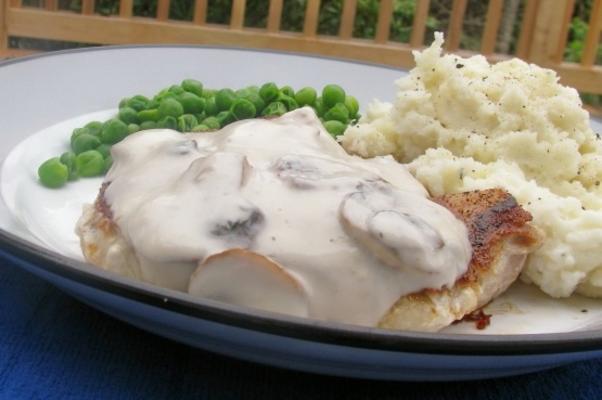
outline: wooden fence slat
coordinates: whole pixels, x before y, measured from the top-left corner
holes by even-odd
[[[45,9],[49,11],[57,11],[58,9],[58,0],[45,0]]]
[[[269,6],[267,26],[267,31],[271,33],[277,33],[280,29],[281,19],[283,7],[283,0],[270,0]]]
[[[341,17],[341,21],[339,31],[339,36],[343,39],[348,39],[352,38],[356,13],[357,5],[357,0],[343,0],[343,8]]]
[[[8,0],[0,0],[0,58],[6,54],[8,49],[8,39],[7,24],[7,20]]]
[[[317,33],[318,22],[320,7],[320,0],[308,0],[305,13],[305,18],[304,22],[303,35],[306,37],[315,37]]]
[[[564,49],[559,47],[565,45],[568,28],[568,21],[574,5],[574,0],[539,0],[539,3],[534,23],[534,29],[529,50],[528,59],[533,62],[545,66],[549,66],[553,64],[558,64],[562,59]]]
[[[504,2],[503,0],[490,0],[487,13],[481,44],[481,53],[488,56],[494,52],[497,41],[497,37],[500,24],[502,17],[502,13]]]
[[[154,19],[140,18],[127,19],[117,18],[108,18],[100,15],[86,16],[69,13],[50,13],[33,9],[26,8],[11,10],[7,15],[11,35],[54,40],[77,41],[102,44],[155,43],[221,44],[289,51],[293,51],[366,61],[383,64],[408,67],[414,63],[411,48],[404,44],[392,44],[380,45],[370,41],[343,41],[338,38],[319,37],[319,39],[286,33],[276,35],[260,30],[234,30],[220,26],[207,25],[200,26],[189,23],[157,23]]]
[[[446,40],[446,51],[454,51],[459,48],[463,27],[463,22],[467,4],[468,0],[454,0],[453,2],[449,25],[448,32]]]
[[[194,8],[193,23],[198,25],[202,25],[206,23],[207,9],[207,0],[195,0]]]
[[[170,0],[158,0],[157,5],[157,17],[156,15],[157,20],[162,21],[167,21],[169,18]]]
[[[595,63],[597,51],[599,44],[600,34],[602,27],[602,0],[595,0],[591,13],[587,35],[581,63],[582,65],[587,67],[591,66]]]
[[[233,0],[232,7],[230,22],[230,29],[242,29],[244,26],[245,11],[246,5],[246,0]]]
[[[83,15],[90,15],[94,14],[95,2],[94,0],[82,0],[82,9],[81,11]],[[121,7],[121,1],[120,3],[120,9]]]
[[[559,63],[563,61],[564,57],[565,50],[568,38],[568,35],[574,9],[575,4],[575,0],[568,0],[565,5],[564,16],[558,38],[556,50],[553,57],[553,62]]]
[[[2,57],[11,58],[15,58],[22,57],[42,52],[39,50],[27,49],[9,48],[4,52],[0,51],[0,60]]]
[[[120,0],[120,3],[119,16],[123,18],[129,18],[132,16],[133,12],[133,0]]]
[[[539,4],[539,0],[527,0],[523,14],[516,54],[516,56],[527,60],[530,52],[530,45],[532,41],[534,31],[537,12]]]
[[[410,41],[410,45],[415,48],[423,46],[424,42],[424,37],[426,28],[426,24],[429,12],[430,4],[430,0],[417,0],[416,9],[414,17]]]
[[[375,43],[385,43],[388,41],[390,33],[390,27],[393,11],[393,0],[381,0],[380,3],[375,38]]]

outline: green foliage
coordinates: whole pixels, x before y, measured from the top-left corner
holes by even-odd
[[[579,62],[581,60],[584,44],[588,29],[588,24],[579,17],[575,17],[572,21],[569,30],[569,35],[570,39],[568,43],[567,47],[565,51],[565,59],[569,61],[575,62]]]
[[[576,3],[574,15],[569,28],[569,34],[568,43],[565,52],[565,60],[572,62],[580,62],[583,54],[584,46],[588,31],[588,22],[592,7],[592,0],[583,0]],[[584,103],[597,107],[602,107],[602,96],[594,94],[581,93],[581,97]],[[598,46],[595,62],[597,64],[602,63],[602,46]]]

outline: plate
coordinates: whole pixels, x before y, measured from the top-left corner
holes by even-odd
[[[267,81],[299,87],[339,83],[365,105],[374,98],[391,102],[395,93],[394,81],[403,75],[403,71],[380,66],[283,53],[190,46],[137,46],[132,47],[105,47],[47,54],[0,63],[0,109],[4,110],[0,125],[3,146],[0,155],[4,161],[1,179],[3,202],[0,206],[0,255],[7,261],[38,275],[95,308],[149,331],[201,348],[253,361],[312,372],[355,377],[400,380],[438,380],[475,379],[525,373],[602,355],[602,309],[596,301],[577,297],[569,301],[554,300],[542,295],[532,287],[518,284],[489,308],[495,315],[490,329],[478,332],[471,324],[457,324],[437,334],[397,332],[285,316],[218,303],[115,276],[84,263],[78,252],[71,221],[77,218],[82,203],[93,200],[101,179],[80,180],[65,190],[51,191],[34,184],[38,162],[65,149],[72,128],[92,119],[110,116],[118,99],[136,93],[150,95],[162,88],[189,77],[200,79],[209,87],[240,87]]]

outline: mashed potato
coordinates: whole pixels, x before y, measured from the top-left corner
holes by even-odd
[[[522,206],[533,214],[535,224],[546,236],[543,246],[529,258],[522,276],[524,280],[534,283],[551,296],[564,297],[576,292],[602,298],[602,150],[599,138],[590,128],[588,113],[582,109],[578,93],[573,89],[560,85],[555,72],[515,59],[490,65],[483,56],[475,56],[467,59],[454,55],[442,55],[443,36],[437,33],[433,45],[424,51],[415,53],[416,67],[405,77],[397,81],[398,91],[394,105],[374,102],[358,125],[348,129],[340,141],[347,151],[366,157],[388,154],[409,165],[410,170],[425,185],[432,195],[495,187],[503,187],[514,195]]]

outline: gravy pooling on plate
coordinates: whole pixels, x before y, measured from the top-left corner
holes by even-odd
[[[168,130],[153,130],[134,134],[113,147],[114,164],[106,179],[108,185],[103,195],[114,221],[134,255],[128,262],[128,274],[148,282],[227,302],[296,315],[374,326],[400,297],[427,288],[450,287],[465,271],[472,255],[466,227],[447,209],[429,200],[423,187],[399,164],[388,156],[367,160],[348,155],[325,130],[311,108],[303,108],[270,120],[259,119],[240,121],[214,133],[184,134]]]

